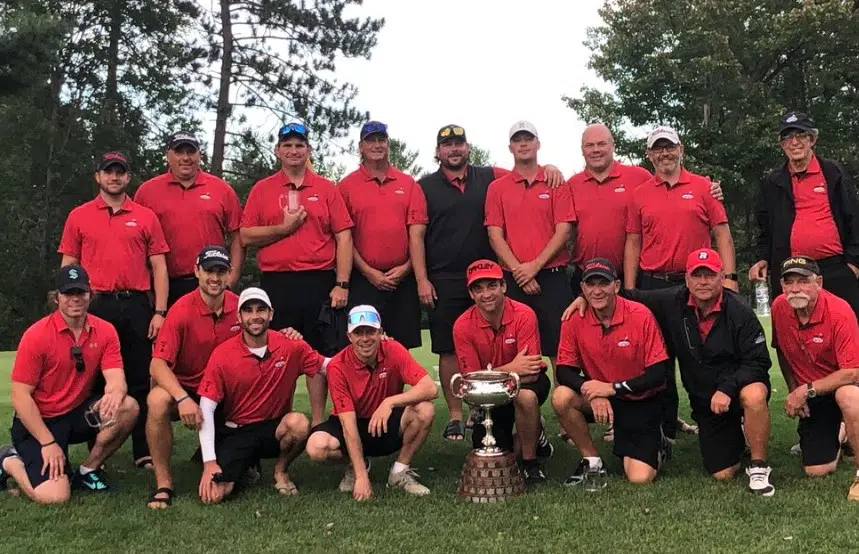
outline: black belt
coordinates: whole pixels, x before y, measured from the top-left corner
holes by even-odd
[[[119,291],[96,291],[94,295],[101,297],[109,297],[119,299],[129,299],[137,297],[143,295],[147,295],[147,291],[129,290],[123,290]]]
[[[685,273],[681,272],[664,272],[642,271],[642,276],[647,276],[651,278],[663,280],[668,281],[685,281]]]
[[[847,263],[845,256],[841,255],[836,255],[834,256],[828,257],[816,260],[820,267],[827,266],[842,265]]]
[[[188,275],[185,275],[173,277],[170,277],[170,280],[178,281],[183,280],[197,280],[196,276],[192,274]]]

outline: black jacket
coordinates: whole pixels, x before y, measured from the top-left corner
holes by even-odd
[[[795,206],[791,177],[787,163],[763,176],[757,202],[757,221],[759,229],[756,250],[756,260],[766,260],[769,264],[772,290],[781,290],[776,286],[780,276],[780,264],[791,255],[790,239],[795,216]],[[830,207],[844,251],[846,261],[859,266],[859,201],[853,181],[841,165],[831,160],[817,157],[826,182]]]
[[[735,398],[742,387],[754,382],[763,382],[769,389],[769,372],[771,361],[763,329],[754,312],[738,295],[726,289],[723,295],[721,309],[714,325],[703,343],[698,329],[695,309],[688,305],[689,289],[684,285],[650,291],[632,290],[624,291],[623,295],[648,307],[654,314],[671,351],[678,359],[683,384],[690,397],[709,403],[711,397],[718,390]]]

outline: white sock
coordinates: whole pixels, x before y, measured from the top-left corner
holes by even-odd
[[[404,464],[395,461],[391,469],[391,474],[402,473],[400,472],[406,471],[410,468],[408,464]]]
[[[96,470],[81,465],[80,467],[79,465],[79,474],[82,475],[86,475]]]
[[[602,468],[602,459],[598,456],[592,456],[583,458],[588,461],[590,467],[596,469]]]
[[[857,470],[856,475],[857,478],[859,478],[859,470]]]

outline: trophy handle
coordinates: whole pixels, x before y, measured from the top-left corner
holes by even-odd
[[[459,387],[455,386],[455,383],[459,382],[460,383],[462,382],[463,378],[461,373],[457,373],[451,378],[450,385],[450,389],[453,395],[457,398],[462,399],[464,396]]]
[[[507,391],[508,396],[511,398],[515,397],[517,395],[520,388],[520,376],[516,373],[509,373],[513,378],[515,382],[515,386],[512,392],[511,391]]]

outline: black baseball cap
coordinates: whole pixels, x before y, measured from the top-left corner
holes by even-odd
[[[781,272],[782,276],[793,273],[805,276],[820,275],[820,270],[816,261],[810,257],[802,256],[794,256],[787,259],[782,263]]]
[[[389,135],[387,125],[378,121],[369,121],[363,125],[360,131],[360,140],[365,140],[368,136],[378,134],[387,138]]]
[[[308,128],[303,124],[295,122],[291,122],[284,125],[278,132],[278,142],[279,142],[288,137],[292,136],[301,138],[306,142],[308,142]]]
[[[460,139],[467,142],[465,131],[463,127],[455,124],[451,124],[443,127],[437,132],[437,144],[441,144],[449,140],[456,139]]]
[[[618,277],[616,269],[610,261],[604,258],[594,258],[585,262],[582,275],[582,281],[585,281],[591,277],[596,276],[602,277],[610,281],[614,281],[618,280]]]
[[[90,284],[88,274],[84,268],[78,264],[71,264],[61,268],[57,273],[56,278],[56,288],[59,293],[67,293],[73,291],[91,292]]]
[[[780,120],[780,128],[779,135],[783,136],[787,131],[792,130],[809,131],[814,129],[814,121],[807,114],[800,112],[792,111],[783,115]]]
[[[121,152],[116,151],[112,151],[103,154],[99,159],[97,166],[97,171],[103,171],[112,165],[118,165],[123,168],[126,172],[130,172],[130,163],[128,157]]]
[[[173,134],[168,138],[167,145],[168,150],[174,150],[180,146],[185,145],[191,146],[199,151],[200,149],[200,142],[193,133],[182,131],[180,131]]]
[[[229,253],[224,247],[215,245],[204,247],[199,253],[196,262],[198,266],[207,271],[217,267],[222,267],[227,269],[231,269],[231,261]]]

